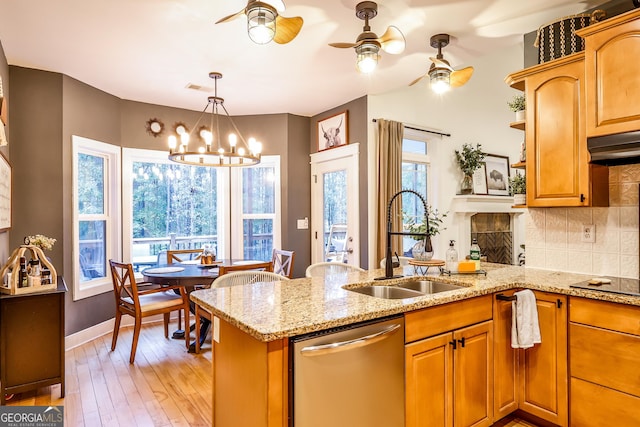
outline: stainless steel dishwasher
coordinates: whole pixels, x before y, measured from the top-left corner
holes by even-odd
[[[292,339],[293,379],[292,426],[297,427],[404,427],[404,318],[396,317],[310,334]]]

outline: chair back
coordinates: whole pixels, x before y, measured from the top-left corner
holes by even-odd
[[[220,276],[213,282],[212,287],[217,288],[234,286],[260,282],[266,282],[287,281],[289,279],[279,274],[267,271],[261,271],[255,270],[253,271],[239,271],[226,274]]]
[[[270,262],[261,262],[250,263],[246,263],[227,265],[220,265],[219,270],[219,276],[221,276],[231,272],[245,271],[252,270],[263,270],[269,272],[273,272],[273,264]]]
[[[404,266],[409,265],[409,260],[413,259],[412,258],[403,256],[393,256],[392,259],[394,263],[397,262],[399,263],[399,266]],[[382,258],[380,262],[380,268],[385,268],[386,266],[386,258]]]
[[[308,266],[305,272],[305,276],[308,278],[315,277],[323,277],[331,275],[348,273],[355,272],[364,272],[365,270],[359,267],[344,263],[338,262],[320,262]]]
[[[292,278],[295,253],[294,251],[289,251],[277,249],[274,248],[272,254],[272,262],[273,272],[289,278]]]
[[[118,262],[111,260],[109,260],[110,267],[115,298],[116,306],[125,305],[130,306],[139,307],[139,301],[138,290],[132,264]]]
[[[166,255],[167,253],[167,264],[172,264],[175,262],[179,263],[185,261],[194,259],[198,259],[201,257],[203,250],[202,248],[198,249],[194,249],[172,250],[167,250]]]

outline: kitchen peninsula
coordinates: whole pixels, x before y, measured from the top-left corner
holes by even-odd
[[[374,284],[396,284],[406,279],[373,282],[383,271],[376,270],[324,278],[303,279],[196,291],[191,294],[192,299],[213,312],[215,317],[213,343],[214,423],[217,427],[234,426],[288,426],[290,394],[290,337],[399,314],[405,317],[405,369],[408,373],[418,361],[411,358],[414,344],[426,342],[432,338],[462,333],[471,326],[483,325],[486,340],[486,370],[485,393],[480,396],[484,414],[474,425],[489,425],[517,409],[559,425],[569,425],[569,419],[597,419],[604,405],[571,405],[568,382],[584,395],[582,383],[607,390],[612,407],[626,407],[620,422],[640,419],[640,399],[637,385],[606,384],[590,378],[568,378],[568,365],[572,364],[572,375],[577,368],[567,356],[569,346],[583,347],[583,339],[596,327],[617,331],[611,346],[628,345],[631,352],[640,351],[640,297],[573,288],[569,285],[589,280],[591,276],[511,266],[483,265],[488,275],[427,276],[429,279],[464,285],[462,289],[413,298],[392,300],[367,296],[347,289]],[[536,293],[543,343],[534,347],[535,357],[527,357],[527,351],[510,349],[511,302],[502,301],[515,289],[531,289]],[[432,394],[407,380],[406,426],[412,425],[420,408],[410,404],[420,400],[420,394]],[[628,362],[623,353],[616,366],[631,378],[640,374],[638,367]],[[574,342],[567,335],[575,329],[582,333],[582,340]],[[618,325],[603,325],[600,317],[616,318]],[[445,417],[460,416],[455,410],[445,409]],[[453,358],[453,354],[447,343],[442,353]],[[583,369],[592,360],[575,360]],[[544,384],[543,390],[537,390],[538,382]],[[570,310],[576,304],[576,316]],[[530,375],[537,368],[538,376]],[[601,361],[602,366],[614,364]],[[601,357],[612,357],[611,352]]]

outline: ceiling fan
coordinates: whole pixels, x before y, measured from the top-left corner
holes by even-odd
[[[283,0],[269,0],[265,1],[249,0],[246,7],[238,12],[225,17],[217,21],[216,24],[228,22],[240,17],[246,14],[247,20],[248,34],[252,41],[258,44],[266,44],[272,40],[280,44],[285,44],[291,42],[298,34],[303,24],[303,19],[300,17],[293,17],[289,18],[281,16],[278,12],[283,12],[285,8]]]
[[[357,55],[357,66],[359,70],[364,73],[370,73],[376,68],[379,57],[378,53],[381,47],[385,52],[392,54],[398,54],[403,52],[405,47],[405,38],[401,31],[395,26],[389,26],[383,35],[379,37],[370,30],[369,21],[377,15],[377,4],[372,1],[364,1],[357,4],[355,9],[357,17],[365,21],[363,31],[357,38],[355,43],[329,43],[330,46],[338,48],[355,48]]]
[[[451,37],[447,34],[436,34],[430,38],[430,46],[438,49],[437,56],[428,58],[433,62],[426,74],[418,78],[409,84],[409,86],[413,85],[420,81],[424,77],[429,76],[432,90],[437,93],[442,93],[446,91],[451,87],[459,87],[467,83],[473,74],[474,68],[470,66],[455,71],[450,65],[448,61],[444,59],[441,49],[449,44]]]

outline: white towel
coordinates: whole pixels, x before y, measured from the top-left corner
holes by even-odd
[[[532,348],[534,344],[541,343],[541,338],[538,320],[538,316],[535,295],[531,290],[525,290],[514,293],[516,300],[512,302],[512,321],[511,344],[512,348]]]

